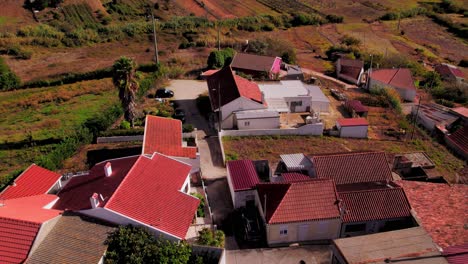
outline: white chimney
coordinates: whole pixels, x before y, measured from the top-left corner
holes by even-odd
[[[110,162],[107,162],[104,167],[105,176],[108,177],[110,177],[112,173],[112,169],[111,164]]]
[[[93,209],[98,207],[99,205],[99,195],[97,193],[93,193],[93,194],[90,198],[91,206]]]

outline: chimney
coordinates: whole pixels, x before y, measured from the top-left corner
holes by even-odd
[[[107,162],[104,167],[104,170],[106,177],[110,177],[112,173],[112,169],[111,164],[110,162]]]
[[[93,193],[93,194],[90,198],[91,207],[93,208],[93,209],[98,207],[99,205],[99,195],[97,193]]]

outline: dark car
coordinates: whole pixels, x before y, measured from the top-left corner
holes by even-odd
[[[174,111],[173,118],[183,121],[182,122],[183,124],[185,121],[185,111],[181,109],[177,109]]]
[[[169,98],[174,96],[174,92],[168,89],[162,88],[161,88],[157,90],[155,96],[157,98]]]

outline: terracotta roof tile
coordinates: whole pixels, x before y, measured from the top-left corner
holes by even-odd
[[[468,235],[468,231],[466,225],[468,217],[466,207],[468,203],[467,195],[468,191],[468,186],[459,184],[451,186],[444,184],[410,181],[397,181],[403,187],[410,203],[417,216],[421,221],[422,225],[431,236],[436,244],[442,247],[464,244]]]
[[[59,194],[60,199],[53,208],[67,209],[77,211],[91,208],[90,198],[95,192],[105,200],[100,200],[99,207],[107,208],[116,212],[183,239],[192,221],[199,203],[198,199],[182,192],[181,189],[191,170],[191,166],[160,154],[156,153],[150,158],[145,156],[131,157],[101,162],[93,167],[88,175],[74,177]],[[104,173],[104,166],[107,162],[111,162],[112,172],[111,177],[106,177]]]
[[[468,154],[468,126],[466,126],[464,127],[459,129],[454,133],[447,136],[447,139],[455,145],[463,152],[466,153],[463,155],[467,156]]]
[[[257,84],[249,81],[241,77],[234,74],[228,65],[217,72],[207,77],[208,90],[209,92],[211,105],[213,110],[219,109],[219,97],[223,106],[240,97],[244,97],[248,99],[252,100],[258,103],[262,104],[262,97],[261,92]],[[218,95],[219,89],[221,89],[221,96]]]
[[[367,126],[369,125],[368,121],[364,118],[341,118],[336,121],[341,127],[360,126]]]
[[[138,156],[133,156],[105,161],[97,164],[89,171],[89,175],[72,177],[65,187],[57,194],[60,198],[53,207],[62,210],[83,210],[92,208],[89,199],[94,193],[98,193],[104,197],[104,201],[101,201],[101,206],[105,204],[121,183],[138,158]],[[111,164],[112,172],[111,177],[106,177],[104,171],[104,167],[109,161]]]
[[[411,217],[411,208],[405,194],[403,189],[400,187],[393,188],[377,189],[359,191],[343,192],[339,192],[339,197],[343,200],[343,204],[346,212],[343,216],[343,222],[347,223],[352,222],[359,222],[407,217]]]
[[[372,71],[370,78],[395,87],[403,89],[416,90],[416,88],[414,85],[414,81],[410,70],[405,68],[400,68],[396,69],[381,69]]]
[[[180,191],[191,170],[191,166],[165,156],[155,153],[152,158],[141,156],[129,172],[107,203],[105,207],[136,220],[180,238],[184,239],[195,214],[200,201],[196,198]]]
[[[272,68],[277,57],[263,56],[253,54],[241,53],[236,53],[232,61],[231,66],[233,68],[265,72],[269,72]]]
[[[300,173],[294,172],[290,173],[282,173],[281,176],[283,177],[283,181],[288,183],[302,181],[307,181],[312,179],[312,178],[306,175]]]
[[[255,188],[256,184],[260,183],[259,177],[256,171],[252,160],[237,160],[235,161],[229,161],[226,163],[226,167],[229,173],[230,178],[233,186],[233,190],[236,191],[249,190]]]
[[[266,222],[269,224],[274,224],[309,221],[325,219],[339,218],[340,214],[337,203],[337,196],[333,180],[311,180],[307,181],[290,183],[261,183],[257,185],[259,196],[261,201],[266,200]]]
[[[146,117],[144,140],[143,147],[143,154],[147,154],[152,155],[155,151],[169,156],[177,157],[196,158],[197,151],[197,147],[182,147],[182,123],[180,120],[148,115]]]
[[[364,106],[359,100],[347,100],[345,104],[346,107],[350,107],[352,109],[357,113],[366,112],[368,112],[368,107]]]
[[[468,262],[468,243],[464,243],[466,244],[451,246],[443,249],[443,254],[446,258],[449,264],[467,264]]]
[[[58,216],[62,211],[47,209],[43,208],[57,199],[55,195],[42,194],[40,195],[32,196],[0,201],[4,204],[0,208],[0,263],[22,263],[26,258],[41,226],[41,224],[50,220]]]
[[[0,195],[1,198],[6,199],[20,198],[21,197],[38,195],[42,194],[46,194],[61,177],[61,175],[57,173],[48,170],[34,164],[33,164],[28,168],[19,176],[18,176],[14,182],[14,185],[8,186]]]
[[[377,182],[384,182],[391,181],[393,177],[384,152],[360,152],[356,153],[352,153],[316,155],[311,157],[311,159],[314,164],[317,178],[322,179],[333,179],[337,185],[354,183]]]

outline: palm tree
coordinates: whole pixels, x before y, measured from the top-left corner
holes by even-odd
[[[113,68],[113,75],[112,80],[114,85],[119,91],[119,97],[121,101],[122,106],[124,110],[124,119],[130,122],[132,129],[134,126],[134,120],[136,113],[135,107],[136,105],[135,100],[135,96],[139,86],[136,76],[136,63],[131,59],[126,57],[122,57],[114,62]]]

